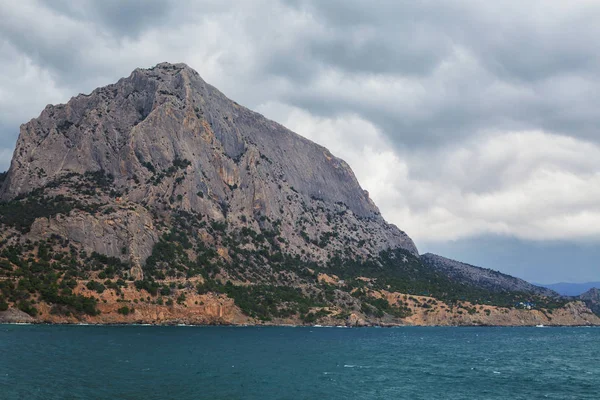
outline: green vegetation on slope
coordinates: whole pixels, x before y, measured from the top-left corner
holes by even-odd
[[[43,301],[52,305],[51,312],[66,315],[84,313],[90,315],[95,315],[99,312],[96,307],[97,300],[90,297],[73,294],[73,290],[77,284],[77,280],[85,277],[82,266],[77,260],[77,254],[67,251],[55,252],[51,249],[60,242],[56,237],[52,237],[46,242],[33,243],[23,246],[8,246],[2,249],[0,256],[4,258],[2,274],[4,279],[0,280],[0,296],[7,301],[13,302],[23,311],[33,316],[37,314],[36,302]]]
[[[164,281],[170,279],[183,280],[201,276],[205,282],[196,288],[199,293],[213,292],[228,295],[247,316],[267,321],[276,318],[298,317],[309,323],[327,315],[330,308],[341,310],[340,318],[350,312],[360,312],[380,319],[387,315],[399,318],[411,315],[407,305],[391,306],[386,299],[372,297],[369,292],[383,290],[414,295],[431,296],[451,304],[467,301],[472,303],[511,307],[520,301],[534,302],[539,307],[550,309],[562,306],[563,302],[519,292],[489,292],[452,279],[425,266],[417,257],[401,249],[383,251],[374,259],[343,258],[339,251],[326,263],[308,262],[306,256],[287,254],[285,241],[280,232],[281,221],[258,216],[260,230],[249,224],[235,229],[225,222],[212,220],[206,216],[174,208],[171,212],[168,225],[156,210],[151,209],[163,233],[143,267],[144,279],[135,281],[137,291],[146,291],[151,297],[172,296],[176,294]],[[117,258],[94,253],[87,255],[64,239],[55,235],[45,241],[26,243],[4,240],[0,247],[0,309],[10,302],[32,315],[36,314],[36,303],[42,301],[52,305],[52,312],[63,314],[98,314],[96,298],[73,294],[77,281],[86,280],[88,289],[99,294],[112,289],[118,294],[129,278],[129,264]],[[76,188],[83,197],[77,201],[65,196],[48,197],[42,189],[23,198],[0,204],[0,221],[5,225],[26,233],[36,218],[68,213],[75,208],[87,213],[97,213],[104,204],[97,203],[96,191],[118,195],[111,187],[112,177],[101,171],[83,175],[71,174],[51,183],[48,187],[66,184]],[[342,280],[336,286],[317,281],[318,273],[336,275]],[[337,233],[321,234],[316,242],[323,249]],[[166,172],[173,175],[189,166],[187,160],[182,160]],[[176,301],[182,305],[185,300],[181,291]]]

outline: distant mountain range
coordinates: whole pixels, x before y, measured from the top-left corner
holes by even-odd
[[[600,282],[573,283],[569,283],[561,282],[562,283],[546,284],[537,284],[537,286],[541,286],[555,291],[562,295],[567,296],[578,296],[589,290],[593,288],[600,288]]]

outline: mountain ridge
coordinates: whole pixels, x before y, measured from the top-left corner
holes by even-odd
[[[431,253],[421,255],[422,260],[429,266],[435,269],[442,271],[452,278],[464,281],[468,281],[477,286],[494,291],[518,291],[535,293],[549,297],[560,297],[559,293],[545,287],[532,284],[522,279],[518,278],[489,269],[475,266]]]

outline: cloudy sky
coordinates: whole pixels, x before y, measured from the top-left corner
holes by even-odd
[[[0,169],[7,170],[21,123],[38,116],[45,104],[66,102],[70,97],[116,81],[138,67],[148,67],[163,61],[186,63],[231,98],[325,146],[352,166],[359,180],[379,206],[384,216],[414,238],[421,252],[430,251],[540,282],[600,280],[600,112],[600,46],[600,2],[588,0],[505,0],[498,2],[467,0],[423,1],[291,0],[216,0],[48,1],[0,2]]]

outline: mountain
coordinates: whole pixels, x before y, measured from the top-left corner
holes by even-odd
[[[579,296],[582,301],[595,313],[600,316],[600,289],[596,288],[592,288]]]
[[[550,289],[555,291],[564,296],[578,296],[582,294],[590,289],[595,288],[600,288],[600,282],[573,283],[562,283],[539,285]]]
[[[0,191],[0,198],[9,200],[61,180],[78,180],[79,185],[98,177],[122,205],[129,204],[136,210],[120,207],[119,217],[130,222],[123,226],[115,225],[103,230],[103,238],[90,234],[105,218],[80,217],[63,221],[52,220],[32,225],[32,230],[40,236],[42,232],[53,231],[70,237],[74,235],[86,246],[104,254],[141,263],[149,254],[158,237],[144,227],[152,220],[147,211],[150,207],[160,215],[170,214],[173,209],[205,215],[215,220],[261,229],[272,228],[274,221],[280,221],[280,231],[292,253],[299,254],[304,250],[310,258],[324,259],[335,250],[350,249],[358,255],[376,254],[383,249],[401,247],[416,255],[418,250],[407,235],[385,221],[346,163],[330,154],[328,150],[237,104],[203,81],[195,71],[183,64],[160,64],[149,70],[139,69],[117,83],[71,99],[66,105],[48,106],[39,117],[22,126],[10,168]],[[334,229],[361,246],[344,246],[334,237],[326,236]],[[327,249],[312,242],[320,240],[320,234],[329,239]],[[130,249],[125,257],[120,251],[123,247]],[[300,219],[309,209],[311,217]]]
[[[556,298],[560,297],[559,293],[544,287],[534,285],[521,279],[492,270],[471,265],[443,257],[435,254],[428,253],[421,256],[423,263],[435,270],[440,272],[454,280],[468,283],[476,287],[495,292],[517,292],[532,293],[547,297]]]
[[[151,69],[139,69],[116,83],[73,98],[66,104],[46,106],[39,117],[22,125],[9,171],[0,175],[0,319],[16,320],[27,314],[38,322],[246,324],[437,324],[445,325],[600,324],[583,303],[554,298],[555,294],[507,277],[483,278],[430,264],[428,256],[421,257],[409,235],[385,221],[347,164],[325,149],[227,98],[186,65],[162,63]],[[535,302],[536,310],[515,309],[518,302]]]

